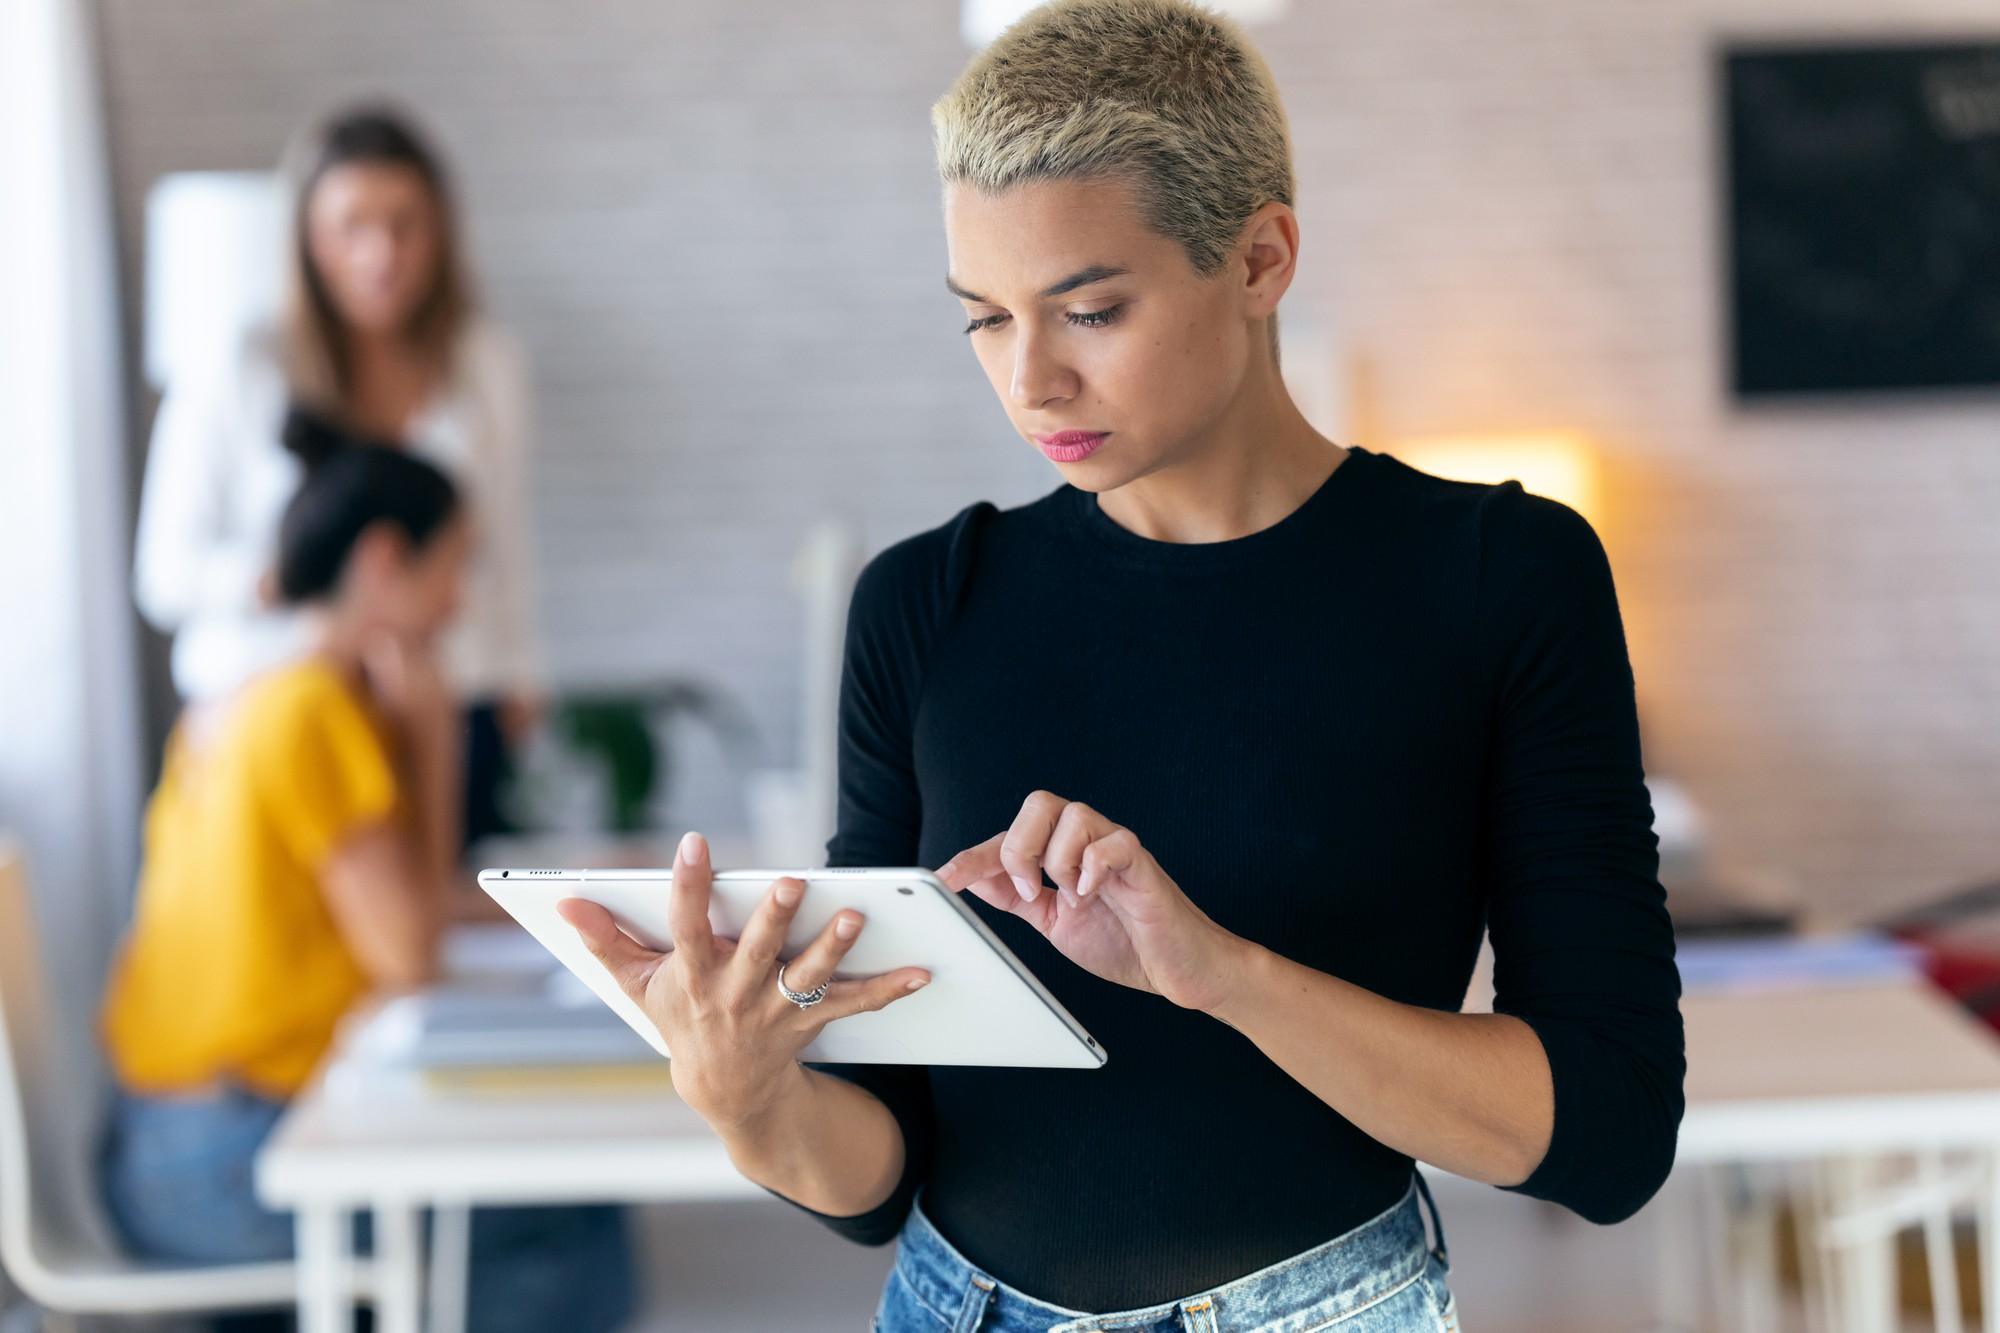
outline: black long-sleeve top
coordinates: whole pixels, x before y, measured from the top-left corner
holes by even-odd
[[[1029,792],[1045,788],[1130,828],[1192,901],[1222,927],[1296,961],[1398,1001],[1451,1012],[1461,1007],[1484,927],[1494,941],[1496,1010],[1523,1019],[1542,1041],[1554,1079],[1554,1130],[1544,1160],[1516,1189],[1607,1224],[1637,1211],[1668,1173],[1684,1099],[1679,984],[1641,764],[1632,677],[1609,565],[1594,532],[1575,511],[1519,488],[1444,481],[1357,446],[1305,503],[1271,528],[1209,545],[1156,542],[1118,526],[1088,493],[1067,485],[1012,511],[982,503],[877,555],[860,576],[849,613],[840,709],[838,814],[830,865],[934,865],[1008,827]],[[925,1210],[952,1245],[1003,1282],[1067,1308],[1105,1312],[1165,1301],[1217,1285],[1329,1240],[1395,1203],[1409,1183],[1410,1159],[1361,1132],[1223,1022],[1084,972],[1018,919],[974,900],[974,908],[1110,1053],[1101,1070],[823,1065],[882,1098],[906,1136],[903,1178],[885,1204],[826,1224],[865,1245],[892,1240],[922,1185]]]

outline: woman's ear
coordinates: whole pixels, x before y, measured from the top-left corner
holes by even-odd
[[[1283,202],[1269,201],[1256,210],[1246,222],[1239,241],[1237,263],[1244,280],[1245,320],[1259,320],[1272,316],[1295,275],[1300,235],[1295,211]]]
[[[344,587],[366,589],[380,588],[401,570],[407,558],[409,544],[404,534],[388,521],[377,521],[366,527],[356,540],[348,558],[341,582]]]

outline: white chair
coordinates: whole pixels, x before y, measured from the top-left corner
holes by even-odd
[[[95,1171],[89,1148],[97,1117],[63,1092],[66,1080],[97,1062],[93,1051],[60,1051],[59,1027],[41,971],[39,943],[23,857],[17,844],[0,837],[0,1265],[31,1302],[60,1314],[175,1314],[289,1306],[296,1300],[296,1270],[289,1261],[219,1266],[172,1265],[135,1260],[119,1252],[97,1201]]]

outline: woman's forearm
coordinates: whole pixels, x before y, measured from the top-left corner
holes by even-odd
[[[457,884],[460,843],[460,809],[462,802],[462,750],[455,713],[427,719],[409,735],[407,748],[415,845],[426,883],[432,887],[440,926],[444,919]]]
[[[1546,1056],[1532,1028],[1509,1015],[1451,1013],[1398,1003],[1244,941],[1232,975],[1238,982],[1209,1013],[1243,1033],[1288,1074],[1365,1133],[1402,1153],[1465,1177],[1498,1185],[1516,1185],[1528,1177],[1547,1151],[1553,1128],[1553,1084]]]
[[[735,1165],[746,1178],[812,1210],[836,1217],[856,1216],[874,1210],[891,1196],[902,1174],[905,1146],[902,1131],[893,1113],[873,1093],[842,1079],[794,1064],[792,1079],[756,1121],[716,1127]]]
[[[458,887],[456,883],[459,771],[455,730],[443,720],[406,718],[401,721],[397,763],[402,790],[403,816],[391,830],[391,848],[382,852],[385,862],[362,860],[351,875],[332,877],[356,881],[345,896],[369,902],[368,910],[354,912],[350,942],[376,984],[398,990],[429,984],[439,976],[443,936],[453,916]]]

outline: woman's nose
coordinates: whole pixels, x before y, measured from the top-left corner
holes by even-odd
[[[1013,400],[1021,408],[1036,409],[1072,396],[1075,391],[1075,376],[1050,351],[1041,337],[1024,332],[1016,338],[1013,372],[1010,393]]]
[[[352,262],[359,268],[373,275],[395,268],[401,261],[402,256],[409,248],[407,241],[388,226],[372,226],[355,235],[350,255]]]

